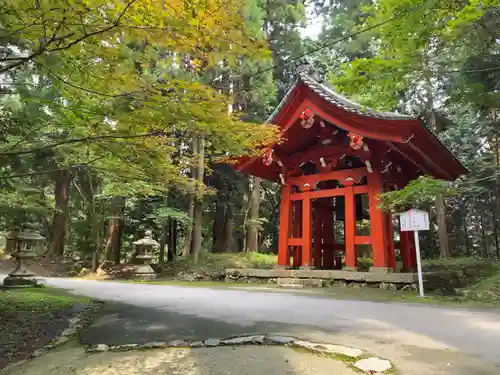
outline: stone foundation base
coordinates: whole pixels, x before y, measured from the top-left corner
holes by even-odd
[[[404,269],[406,268],[401,268],[400,272],[415,273],[417,272],[417,268],[412,268]]]
[[[133,278],[134,279],[141,280],[145,280],[145,281],[149,280],[153,280],[156,279],[157,275],[155,274],[157,273],[141,274],[134,273]]]
[[[387,273],[395,271],[390,267],[376,267],[372,266],[371,268],[370,266],[369,272],[382,273]]]
[[[143,264],[145,265],[140,265],[136,267],[135,272],[134,270],[133,278],[137,279],[146,280],[150,280],[154,279],[158,276],[157,275],[153,269],[149,264]]]
[[[280,265],[276,265],[272,268],[278,270],[285,270],[290,268],[288,266]]]
[[[358,268],[356,267],[352,267],[344,266],[342,269],[342,271],[357,272],[358,270]]]
[[[32,278],[25,278],[9,276],[4,279],[3,284],[4,287],[20,288],[27,287],[34,287],[38,286],[38,283],[36,279]]]

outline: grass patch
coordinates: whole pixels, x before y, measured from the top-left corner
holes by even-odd
[[[333,287],[329,288],[315,289],[308,293],[320,297],[350,300],[359,300],[379,302],[408,303],[424,304],[436,306],[443,306],[454,307],[465,306],[482,308],[497,307],[500,305],[495,299],[475,298],[470,298],[463,296],[457,296],[443,295],[430,292],[426,292],[424,298],[420,297],[417,292],[407,292],[386,290],[366,287],[364,288],[347,288]]]
[[[456,257],[452,258],[443,258],[423,259],[423,270],[426,271],[451,270],[449,271],[463,270],[467,268],[474,268],[480,270],[484,270],[485,273],[489,273],[493,272],[500,271],[500,263],[488,259],[472,257]]]
[[[0,289],[0,315],[2,319],[18,314],[48,314],[61,309],[70,307],[76,303],[87,303],[91,300],[86,297],[72,295],[59,289],[47,287],[38,287],[34,288],[8,289]]]
[[[0,369],[11,363],[25,358],[33,351],[47,344],[67,327],[67,318],[72,315],[72,307],[77,304],[90,304],[90,299],[86,297],[76,296],[55,288],[38,287],[34,288],[8,289],[6,288],[0,289]]]

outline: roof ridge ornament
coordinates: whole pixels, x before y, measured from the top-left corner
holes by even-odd
[[[304,75],[306,75],[315,80],[321,83],[324,81],[320,76],[319,72],[318,71],[314,66],[312,60],[307,57],[305,57],[298,66],[296,70],[296,72],[297,76],[301,77]]]

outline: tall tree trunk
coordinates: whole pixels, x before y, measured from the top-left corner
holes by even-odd
[[[193,232],[194,212],[194,197],[191,195],[189,198],[187,215],[189,219],[189,220],[186,226],[185,239],[182,255],[186,259],[192,251],[192,236]]]
[[[250,178],[245,185],[244,191],[242,195],[242,202],[241,206],[243,210],[244,214],[243,223],[243,234],[240,238],[238,245],[239,251],[245,252],[247,248],[247,242],[248,238],[247,233],[247,228],[246,224],[250,209],[250,202],[252,193],[250,183]]]
[[[165,249],[169,240],[170,232],[169,223],[167,219],[164,225],[163,224],[162,232],[162,236],[161,236],[159,244],[160,244],[158,265],[162,271],[163,271],[165,263]]]
[[[49,242],[48,254],[56,256],[62,256],[64,252],[64,246],[65,242],[69,195],[69,187],[72,177],[69,170],[60,170],[55,177],[55,212],[53,217],[52,232],[52,237],[50,243]]]
[[[224,224],[224,251],[227,252],[233,252],[234,244],[233,228],[234,224],[234,210],[233,206],[229,204],[227,207]]]
[[[196,168],[196,177],[198,185],[197,190],[196,198],[194,206],[194,213],[193,244],[193,248],[192,250],[194,258],[194,262],[197,263],[202,244],[202,232],[203,210],[203,188],[204,166],[204,138],[200,135],[197,141],[197,154],[198,158]]]
[[[489,257],[488,251],[488,247],[487,240],[485,232],[484,225],[483,217],[481,215],[479,216],[480,220],[480,231],[482,239],[483,249],[484,253],[484,257],[487,258]]]
[[[188,198],[188,202],[187,215],[189,220],[186,226],[185,239],[182,255],[186,259],[192,251],[193,245],[192,241],[193,235],[194,212],[195,198],[195,193],[189,191]],[[195,136],[192,141],[192,149],[194,155],[197,151],[197,141]],[[191,168],[191,174],[194,179],[197,179],[197,174],[196,176],[197,168]]]
[[[123,228],[123,222],[122,218],[125,199],[122,197],[114,197],[111,210],[112,215],[109,219],[108,226],[106,248],[106,255],[105,259],[113,261],[116,264],[120,264],[121,256],[121,240]]]
[[[435,201],[437,225],[438,227],[438,235],[439,241],[440,257],[449,257],[449,242],[447,225],[446,220],[446,207],[444,198],[442,194],[438,194]],[[427,58],[424,55],[425,85],[427,99],[426,104],[427,119],[430,127],[438,134],[444,129],[437,123],[436,118],[434,104],[434,98],[432,85],[431,74]]]
[[[253,178],[252,191],[249,206],[249,214],[247,218],[247,229],[246,252],[255,252],[259,251],[259,226],[257,222],[259,218],[260,199],[261,191],[261,178],[255,177]]]
[[[493,214],[494,226],[494,234],[496,251],[496,255],[500,260],[500,233],[499,229],[500,209],[500,137],[498,132],[494,139],[494,146],[495,172],[496,179],[495,180],[496,186],[495,193],[496,213]],[[494,121],[497,121],[495,114]]]
[[[221,253],[226,251],[224,247],[226,242],[224,236],[225,238],[225,231],[226,209],[226,205],[222,202],[217,201],[214,216],[212,230],[212,252],[217,253]]]
[[[167,258],[169,262],[171,262],[175,261],[177,252],[177,223],[176,219],[172,218],[169,218],[169,232],[168,251]]]
[[[493,239],[495,247],[495,254],[497,259],[500,259],[500,247],[498,233],[498,222],[497,213],[493,210],[492,218],[493,222],[493,229],[494,231],[493,235]]]
[[[89,228],[89,242],[88,240],[89,251],[92,255],[91,266],[91,272],[93,273],[97,272],[99,265],[99,261],[102,245],[101,247],[103,223],[102,217],[96,210],[96,206],[94,197],[96,192],[97,185],[94,182],[92,175],[89,171],[82,171],[79,173],[87,174],[88,180],[80,189],[79,185],[75,182],[75,187],[80,193],[85,202],[86,208],[86,218]]]
[[[464,240],[465,252],[466,256],[471,256],[471,247],[469,242],[467,221],[466,216],[467,218],[467,212],[465,211],[461,216],[462,224],[463,228],[462,229],[464,236]]]
[[[436,210],[436,214],[438,229],[438,233],[440,253],[440,257],[444,258],[449,256],[449,241],[447,228],[446,217],[446,211],[444,198],[442,194],[436,196],[435,204]]]

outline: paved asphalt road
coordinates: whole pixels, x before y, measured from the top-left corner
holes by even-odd
[[[44,282],[49,285],[68,289],[76,293],[114,302],[106,305],[101,315],[82,336],[83,342],[93,344],[103,343],[112,344],[137,343],[160,340],[222,338],[247,333],[281,333],[312,340],[351,345],[391,359],[407,374],[455,374],[465,375],[500,374],[500,312],[436,307],[425,305],[339,300],[321,297],[298,295],[288,292],[247,291],[240,289],[213,289],[209,288],[138,284],[47,278]]]

